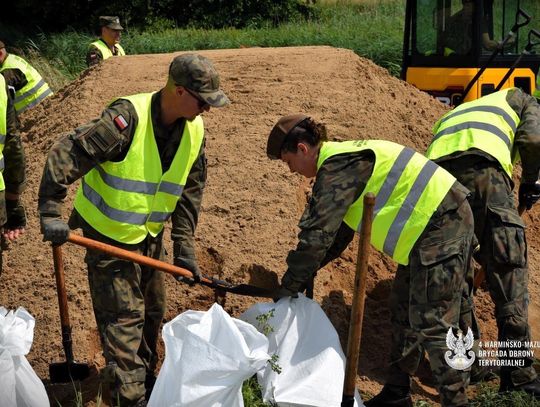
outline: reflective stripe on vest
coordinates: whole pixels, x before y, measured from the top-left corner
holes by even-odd
[[[38,71],[29,64],[23,59],[13,54],[9,54],[0,68],[0,72],[9,69],[19,69],[24,75],[28,83],[22,88],[16,91],[14,102],[15,110],[20,113],[36,105],[45,98],[54,94],[48,85],[41,76]]]
[[[506,89],[473,101],[462,104],[446,114],[434,125],[433,130],[434,136],[426,154],[427,158],[434,159],[446,156],[458,151],[466,151],[472,148],[481,150],[491,155],[497,160],[508,175],[512,178],[513,162],[517,157],[512,157],[515,133],[520,122],[519,117],[506,100],[507,94],[510,89]]]
[[[143,240],[149,232],[153,237],[160,233],[164,224],[174,211],[181,196],[189,173],[201,150],[204,136],[202,117],[198,116],[192,121],[186,121],[179,146],[169,169],[163,174],[160,165],[161,161],[153,130],[151,111],[152,93],[122,97],[133,104],[139,120],[130,148],[124,160],[117,162],[106,162],[97,166],[84,176],[76,196],[74,206],[83,218],[93,227],[105,236],[126,244],[136,244]]]
[[[7,115],[8,99],[8,95],[6,91],[6,83],[3,75],[0,73],[0,191],[5,190],[5,185],[3,177],[4,164],[4,160],[3,151],[6,139],[7,131]]]
[[[115,44],[115,46],[117,50],[117,55],[113,55],[112,51],[104,41],[100,39],[99,39],[89,44],[92,46],[96,47],[100,52],[102,56],[103,60],[107,59],[113,56],[125,56],[125,52],[123,48],[120,44]]]
[[[361,140],[363,141],[327,142],[321,146],[317,166],[318,170],[326,159],[334,155],[369,150],[373,151],[376,157],[373,172],[362,194],[348,209],[343,221],[356,232],[360,230],[363,208],[363,197],[368,192],[375,193],[376,199],[371,240],[373,246],[389,255],[398,263],[404,265],[408,265],[410,252],[427,225],[431,217],[454,183],[456,178],[443,169],[413,150],[392,142],[380,140]]]

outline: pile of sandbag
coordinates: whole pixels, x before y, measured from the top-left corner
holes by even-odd
[[[256,373],[263,392],[263,400],[285,407],[340,407],[342,398],[345,364],[345,359],[337,333],[319,305],[301,294],[297,299],[285,298],[275,303],[261,303],[255,305],[241,315],[240,320],[231,317],[216,303],[206,312],[188,310],[163,326],[163,337],[165,344],[165,359],[149,401],[148,406],[214,406],[243,407],[242,383]],[[355,406],[364,405],[357,394]],[[272,358],[273,363],[267,363]]]
[[[33,340],[35,320],[24,308],[20,307],[15,311],[10,311],[0,306],[0,406],[5,407],[49,407],[48,397],[43,384],[30,365],[25,356],[29,353]]]

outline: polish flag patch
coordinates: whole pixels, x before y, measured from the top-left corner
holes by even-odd
[[[117,128],[121,131],[128,127],[128,123],[125,118],[121,115],[119,115],[114,118],[114,122]]]

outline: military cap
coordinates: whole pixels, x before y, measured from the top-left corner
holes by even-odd
[[[230,103],[229,99],[220,88],[220,82],[218,73],[209,59],[203,56],[196,54],[182,54],[174,58],[169,67],[169,75],[176,85],[184,87],[197,94],[211,106],[216,107],[222,107]]]
[[[281,158],[281,150],[287,137],[293,129],[301,123],[310,117],[303,114],[296,114],[294,115],[285,116],[278,120],[278,121],[272,129],[268,138],[266,151],[269,158],[274,160]]]
[[[100,27],[107,27],[111,29],[118,30],[123,30],[124,28],[120,25],[120,21],[118,16],[100,16],[99,19],[99,23]]]

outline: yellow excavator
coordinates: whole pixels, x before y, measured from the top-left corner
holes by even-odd
[[[536,89],[536,79],[540,65],[540,56],[535,48],[540,44],[540,31],[526,27],[532,19],[526,9],[539,10],[538,0],[407,0],[405,22],[403,52],[402,79],[429,93],[444,103],[455,106],[508,87],[518,87],[530,94],[534,94]]]

